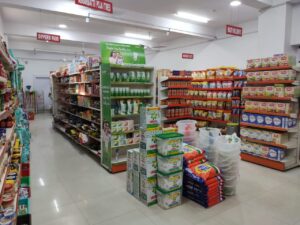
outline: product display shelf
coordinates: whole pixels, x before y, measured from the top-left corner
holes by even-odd
[[[91,138],[99,142],[101,141],[100,138],[95,137],[91,135],[87,132],[81,129],[75,125],[72,124],[64,120],[59,120],[62,122],[72,127],[85,134]]]
[[[277,161],[251,154],[242,152],[241,154],[241,158],[242,160],[250,162],[267,167],[278,170],[283,171],[299,166],[299,163],[297,162],[295,157],[291,157],[286,160],[281,161]]]
[[[249,72],[265,71],[281,70],[286,70],[293,69],[293,67],[291,66],[277,66],[275,67],[267,67],[253,68],[249,68],[244,71]]]
[[[292,142],[293,141],[286,143],[282,144],[278,144],[273,142],[264,141],[251,138],[247,137],[241,136],[241,138],[247,141],[256,143],[264,145],[268,145],[284,149],[293,149],[297,148],[297,143],[296,141]]]
[[[154,85],[153,81],[154,77],[153,73],[154,68],[150,67],[130,65],[118,65],[102,64],[101,67],[102,98],[101,143],[102,146],[101,165],[110,172],[115,173],[125,171],[127,167],[127,150],[139,147],[139,140],[136,144],[137,139],[133,138],[135,133],[140,131],[136,128],[133,132],[126,132],[125,130],[124,124],[129,124],[133,125],[140,124],[140,113],[139,111],[140,105],[154,104]],[[116,125],[121,127],[120,132],[113,132],[112,127]]]
[[[112,82],[111,85],[114,86],[118,85],[123,86],[123,85],[126,86],[153,86],[153,83],[149,82]]]
[[[100,151],[97,151],[92,149],[87,146],[82,144],[79,142],[74,138],[70,135],[66,133],[66,132],[65,128],[54,122],[53,125],[54,127],[67,137],[80,146],[92,153],[100,158],[101,156],[101,155]]]
[[[300,143],[299,128],[299,102],[297,96],[291,97],[263,96],[265,95],[257,96],[253,92],[254,96],[246,95],[242,98],[246,100],[245,106],[246,105],[241,121],[240,126],[246,128],[254,129],[258,128],[259,132],[266,132],[278,136],[284,135],[286,137],[282,143],[278,142],[259,140],[248,136],[248,131],[243,132],[242,139],[241,159],[250,162],[278,170],[283,171],[296,167],[300,165],[299,160]],[[268,73],[277,74],[285,74],[279,71],[290,70],[294,68],[290,66],[276,66],[278,67],[256,68],[252,68],[245,71],[249,73],[248,77],[247,86],[251,91],[251,86],[258,87],[268,87],[273,86],[281,88],[280,90],[289,90],[296,86],[296,88],[300,85],[298,80],[257,80],[253,80],[250,73],[256,72],[266,74],[266,71],[275,71]],[[273,104],[289,105],[289,112],[279,109],[274,108],[270,109],[264,108],[254,108],[249,101],[250,99],[255,105],[264,104],[269,104],[264,102],[269,102]],[[248,146],[249,144],[253,146],[259,146],[258,149],[263,149],[263,151],[252,151]],[[259,122],[254,123],[253,118],[260,118]],[[246,121],[251,117],[252,121]],[[258,79],[255,76],[254,79]]]
[[[282,113],[270,112],[266,111],[254,110],[244,110],[244,112],[249,113],[259,114],[266,115],[280,116],[294,118],[296,119],[297,118],[297,114],[295,113]]]
[[[247,81],[247,84],[250,85],[266,85],[270,84],[268,85],[277,84],[290,84],[298,86],[299,85],[299,81],[295,80],[268,80],[266,81]]]
[[[78,115],[72,113],[68,111],[60,109],[60,111],[68,114],[79,118],[88,122],[93,123],[99,125],[101,124],[99,123],[98,123],[89,119],[82,117]]]
[[[293,97],[281,97],[265,96],[243,96],[243,98],[247,100],[247,99],[250,100],[260,100],[275,101],[287,101],[298,102],[298,99]]]
[[[115,100],[122,99],[151,99],[155,97],[151,96],[112,96],[111,99],[117,99]]]
[[[86,106],[75,104],[70,102],[62,101],[61,102],[61,103],[74,106],[82,108],[91,109],[92,110],[99,111],[100,113],[101,110],[97,108]]]
[[[13,71],[14,67],[14,66],[10,58],[7,53],[6,54],[5,47],[1,45],[3,45],[1,42],[0,51],[0,60],[3,64],[6,70],[9,71]]]
[[[53,101],[53,118],[54,116],[53,126],[71,141],[87,150],[95,155],[99,158],[101,155],[101,139],[89,134],[90,131],[84,130],[69,122],[69,117],[73,120],[79,120],[84,126],[97,126],[98,132],[101,131],[100,122],[94,121],[93,119],[84,117],[78,114],[81,112],[91,113],[95,116],[99,115],[99,121],[101,121],[101,108],[88,107],[98,101],[101,106],[101,94],[96,94],[95,87],[100,88],[101,81],[99,80],[100,76],[100,67],[95,69],[89,69],[61,76],[61,74],[56,72],[51,74]],[[67,126],[77,132],[77,135],[82,135],[75,138],[67,132],[62,126]],[[79,140],[83,136],[88,140],[87,144],[82,144]],[[87,145],[99,145],[95,151]],[[79,88],[80,89],[74,93],[74,88]],[[57,124],[61,122],[61,125]]]

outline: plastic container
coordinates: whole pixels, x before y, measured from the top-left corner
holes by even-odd
[[[177,122],[176,125],[178,128],[178,133],[180,133],[184,135],[183,140],[183,142],[194,146],[196,145],[197,137],[196,127],[197,121],[193,120],[181,120]]]
[[[164,134],[160,134],[156,135],[157,139],[158,151],[160,154],[165,156],[176,155],[182,152],[182,149],[183,135],[178,133],[162,133]]]
[[[175,190],[182,187],[183,177],[183,172],[181,169],[180,171],[176,171],[171,173],[165,173],[158,171],[157,177],[158,187],[162,190],[164,191],[168,191]]]
[[[172,191],[166,192],[164,191],[159,188],[157,188],[157,196],[158,204],[161,208],[166,209],[172,208],[177,206],[180,205],[181,205],[181,198],[182,192],[181,188]]]
[[[180,153],[179,154],[171,156],[164,156],[160,154],[157,154],[157,158],[158,170],[163,173],[170,173],[182,170],[183,166],[183,155],[184,154]]]

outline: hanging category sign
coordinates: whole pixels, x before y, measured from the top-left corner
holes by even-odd
[[[243,28],[241,27],[234,26],[230,25],[226,25],[226,34],[232,35],[235,36],[242,36],[243,34]]]
[[[138,64],[144,64],[146,63],[144,46],[140,45],[134,45],[117,43],[107,42],[101,42],[100,45],[102,61],[103,64],[115,64],[119,65]]]
[[[75,4],[76,4],[87,7],[92,9],[101,11],[109,13],[113,13],[113,4],[111,2],[103,0],[75,0]]]
[[[194,54],[188,53],[182,53],[182,59],[194,59]]]
[[[52,42],[56,43],[60,43],[60,36],[58,35],[43,33],[37,32],[37,40]]]

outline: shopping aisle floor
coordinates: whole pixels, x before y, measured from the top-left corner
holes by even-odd
[[[31,123],[32,142],[31,147],[31,162],[32,196],[31,209],[33,221],[33,225],[155,225],[226,225],[241,225],[245,224],[268,225],[300,225],[300,168],[283,173],[241,161],[240,178],[237,196],[228,198],[222,203],[207,210],[191,201],[185,199],[182,206],[167,210],[160,209],[157,205],[149,208],[136,200],[126,192],[126,172],[112,175],[102,168],[94,157],[70,142],[57,131],[52,128],[52,119],[50,115],[37,115],[36,120]]]

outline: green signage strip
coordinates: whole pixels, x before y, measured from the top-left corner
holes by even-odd
[[[100,45],[101,50],[102,62],[104,64],[119,65],[140,64],[146,64],[144,46],[142,45],[136,45],[124,44],[108,42],[101,42]]]

